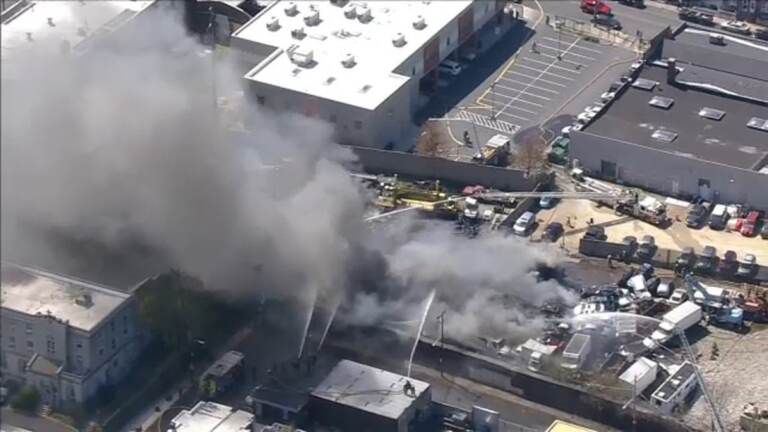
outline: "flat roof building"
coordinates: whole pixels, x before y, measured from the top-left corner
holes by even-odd
[[[604,112],[582,130],[571,133],[570,157],[593,175],[684,198],[699,196],[719,202],[737,202],[768,209],[768,178],[764,169],[768,164],[768,45],[729,36],[726,48],[708,43],[709,33],[694,29],[687,29],[672,40],[665,40],[661,58],[643,66],[634,82],[620,91]]]
[[[2,322],[0,329],[0,341],[3,378],[32,383],[38,387],[43,401],[54,406],[67,402],[82,403],[95,394],[101,386],[118,383],[131,369],[133,363],[150,339],[139,317],[138,303],[132,293],[123,292],[90,282],[37,269],[3,263],[2,268],[1,300]]]
[[[500,26],[505,23],[500,18],[506,2],[469,0],[443,1],[397,1],[387,0],[372,2],[337,0],[275,1],[232,35],[231,46],[237,49],[243,62],[255,65],[245,75],[258,103],[271,109],[295,111],[311,117],[319,117],[335,125],[338,139],[344,143],[369,145],[382,147],[391,141],[399,139],[404,125],[410,124],[410,116],[417,106],[419,83],[422,77],[434,71],[440,62],[459,48],[475,49],[473,35],[492,19],[497,19]]]
[[[425,416],[431,402],[431,389],[428,383],[348,360],[341,360],[315,390],[310,395],[310,412],[321,424],[339,428],[344,431],[375,430],[381,432],[395,431],[404,432],[408,430],[410,423]]]
[[[225,405],[212,402],[200,401],[195,406],[188,410],[181,411],[171,422],[171,430],[178,432],[249,432],[253,430],[262,430],[263,426],[260,428],[254,428],[254,415],[246,411],[236,409]]]
[[[651,395],[651,401],[655,407],[663,413],[670,414],[676,406],[682,403],[690,393],[697,385],[695,374],[696,365],[686,361],[678,367],[676,371],[665,380]]]

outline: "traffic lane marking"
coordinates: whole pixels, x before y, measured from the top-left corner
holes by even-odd
[[[502,78],[505,82],[509,82],[523,85],[532,88],[546,92],[548,92],[554,94],[559,94],[559,92],[557,91],[538,86],[534,85],[533,83],[538,81],[539,80],[534,80],[530,82],[523,82],[507,78],[502,77]]]
[[[593,57],[583,55],[572,52],[567,52],[562,54],[570,55],[592,61],[597,60]],[[537,47],[541,47],[546,48],[552,50],[556,52],[562,52],[562,49],[559,49],[555,47],[551,47],[547,45],[541,44],[537,44]]]
[[[597,54],[601,54],[604,52],[602,51],[591,48],[588,48],[577,44],[577,45],[574,46],[574,48],[578,48],[587,51],[592,52]],[[558,42],[558,40],[553,38],[545,37],[542,38],[553,42]],[[572,41],[567,42],[563,41],[560,42],[563,43],[571,43]]]
[[[551,58],[554,60],[557,60],[564,63],[570,63],[580,67],[583,68],[587,66],[588,65],[584,64],[563,58],[563,57],[566,53],[564,52],[560,54],[562,59],[558,60],[557,56],[542,53],[538,54],[544,57]]]
[[[530,121],[531,119],[511,114],[505,111],[499,111],[495,113],[497,117],[501,115],[520,120],[526,121]]]
[[[574,81],[574,78],[561,75],[551,72],[546,71],[548,72],[544,72],[545,74],[554,76],[564,80],[570,81]],[[516,66],[523,68],[531,70],[537,72],[541,72],[540,68],[535,68],[520,64]]]
[[[540,64],[561,70],[576,74],[580,74],[582,72],[579,70],[575,70],[572,68],[567,68],[560,66],[554,65],[553,62],[546,62],[534,59],[528,57],[524,57],[520,59],[522,60]],[[541,72],[547,73],[547,71],[543,71]]]
[[[526,104],[540,108],[544,108],[544,105],[535,102],[529,101],[526,99],[518,99],[518,101]],[[491,108],[492,103],[496,102],[495,100],[487,99],[482,99],[488,102],[492,102],[487,105]],[[506,96],[510,98],[512,97],[508,96]]]
[[[517,71],[512,70],[508,70],[506,74],[512,74],[521,76],[527,78],[540,81],[552,85],[565,88],[567,86],[563,84],[552,81],[542,78],[537,78],[533,76],[524,74]],[[571,79],[569,78],[569,80],[573,80]]]
[[[512,99],[521,94],[525,94],[541,100],[550,101],[551,98],[546,97],[533,93],[522,90],[511,88],[504,88],[515,92],[515,96],[512,96],[505,94],[500,93],[493,91],[490,93],[494,95],[498,95]],[[498,84],[496,87],[500,87]]]

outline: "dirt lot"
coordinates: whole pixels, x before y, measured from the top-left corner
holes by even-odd
[[[759,264],[768,264],[768,240],[764,240],[759,237],[747,238],[735,232],[715,231],[705,228],[695,230],[689,228],[682,222],[675,221],[671,226],[663,230],[651,225],[626,216],[617,216],[612,209],[603,207],[598,208],[594,201],[570,199],[560,201],[553,209],[541,210],[537,214],[538,227],[532,238],[538,238],[546,225],[555,221],[563,223],[566,229],[566,234],[563,244],[567,250],[575,252],[578,248],[579,238],[588,226],[587,222],[592,218],[595,224],[604,225],[609,241],[620,242],[625,236],[632,235],[639,239],[644,235],[649,234],[654,236],[657,245],[662,248],[679,250],[689,245],[699,252],[705,245],[714,245],[720,255],[727,250],[734,250],[740,257],[749,252],[755,255]],[[684,220],[685,209],[670,205],[670,217],[680,216],[680,221]],[[566,223],[570,217],[571,227]]]
[[[750,333],[743,335],[715,327],[709,326],[710,334],[692,346],[699,356],[698,361],[703,370],[706,382],[716,404],[720,409],[720,415],[726,426],[726,430],[733,431],[739,430],[738,419],[746,403],[753,402],[765,407],[768,397],[768,381],[764,380],[766,370],[768,370],[768,355],[764,355],[768,347],[768,329],[755,327]],[[704,397],[699,397],[685,417],[685,421],[692,426],[708,431],[711,417],[709,406]],[[719,356],[712,358],[713,344],[716,344]]]

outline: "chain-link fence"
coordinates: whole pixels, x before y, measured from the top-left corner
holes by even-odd
[[[551,16],[546,16],[547,24],[559,31],[574,34],[582,37],[586,40],[588,40],[598,43],[602,42],[614,45],[619,45],[631,48],[635,48],[641,52],[649,47],[649,43],[642,38],[642,34],[638,34],[632,35],[615,30],[567,17],[557,16],[558,15]]]

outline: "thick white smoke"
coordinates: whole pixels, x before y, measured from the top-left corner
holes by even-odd
[[[233,133],[223,126],[214,108],[211,57],[192,39],[185,35],[177,15],[160,12],[143,31],[125,34],[119,50],[97,47],[85,57],[76,59],[35,50],[19,51],[11,58],[16,75],[2,82],[2,259],[125,283],[172,266],[201,277],[210,289],[236,294],[279,294],[308,303],[318,296],[345,296],[353,307],[348,320],[373,323],[399,316],[409,316],[432,289],[438,290],[437,308],[452,308],[451,330],[458,333],[528,325],[523,313],[511,311],[500,300],[504,295],[536,305],[550,297],[567,295],[557,284],[538,284],[528,273],[536,260],[543,257],[521,242],[499,236],[469,241],[442,229],[410,230],[402,224],[398,235],[372,233],[364,222],[365,198],[343,167],[353,156],[333,143],[331,128],[322,122],[289,114],[274,115],[246,107],[245,117],[253,134]],[[240,72],[223,57],[214,64],[220,82],[215,91],[225,95],[243,82]]]

